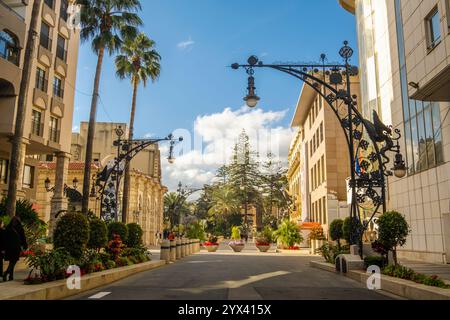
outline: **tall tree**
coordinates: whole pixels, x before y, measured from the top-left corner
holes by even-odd
[[[248,226],[248,215],[250,204],[257,208],[258,201],[260,201],[259,185],[261,184],[260,180],[259,167],[260,166],[257,160],[257,155],[251,148],[249,138],[244,129],[239,137],[237,142],[234,147],[234,151],[231,164],[229,166],[229,171],[230,175],[229,182],[233,187],[237,196],[241,203],[244,210],[244,223],[247,228]]]
[[[226,216],[235,213],[239,213],[240,209],[240,204],[232,187],[230,186],[217,186],[212,192],[211,207],[209,210],[209,214],[213,216]]]
[[[83,213],[87,213],[89,208],[89,200],[91,176],[91,168],[96,119],[97,108],[102,67],[105,51],[111,55],[119,50],[124,38],[131,38],[137,35],[137,27],[143,24],[136,12],[141,10],[141,5],[139,0],[78,0],[78,4],[82,5],[81,18],[81,25],[82,29],[80,35],[82,41],[91,41],[93,50],[97,56],[97,64],[95,76],[88,129],[83,187],[83,192],[82,209]]]
[[[30,23],[24,56],[24,62],[22,70],[22,75],[19,92],[15,124],[15,130],[12,139],[11,157],[6,211],[11,218],[16,214],[17,187],[19,180],[22,161],[20,160],[25,156],[23,153],[24,151],[22,147],[23,141],[24,128],[26,105],[29,89],[32,70],[33,58],[36,47],[36,41],[38,37],[37,27],[40,16],[42,1],[40,0],[34,0],[32,10]]]
[[[165,220],[169,221],[170,225],[172,229],[180,224],[181,218],[182,215],[187,216],[190,212],[189,206],[186,202],[186,198],[178,193],[172,192],[164,195],[164,214]]]
[[[277,210],[276,218],[280,221],[279,210],[287,210],[291,201],[291,200],[287,193],[288,184],[287,175],[286,177],[287,170],[280,161],[278,161],[272,153],[268,153],[267,158],[262,165],[261,175],[262,181],[263,199],[262,203],[264,210],[265,220],[272,220],[270,219],[274,214],[274,209]]]
[[[147,37],[144,33],[140,33],[137,37],[125,39],[120,50],[121,54],[116,57],[116,62],[117,76],[121,79],[130,78],[133,91],[129,127],[129,141],[133,140],[134,132],[134,125],[136,109],[138,88],[141,82],[145,88],[149,80],[156,81],[160,74],[160,61],[161,57],[155,49],[155,42]],[[127,162],[125,170],[125,174],[122,207],[122,221],[126,224],[129,206],[130,180],[130,164]]]

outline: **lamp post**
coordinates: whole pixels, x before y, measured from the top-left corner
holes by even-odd
[[[351,231],[352,236],[351,243],[360,245],[360,253],[362,257],[362,242],[363,234],[372,220],[381,208],[382,212],[386,212],[386,178],[394,175],[398,178],[403,178],[406,174],[407,169],[398,142],[401,138],[400,130],[384,125],[375,111],[373,113],[373,122],[363,118],[357,106],[357,96],[351,93],[351,77],[358,75],[358,67],[350,65],[350,60],[354,52],[346,40],[339,53],[343,60],[344,64],[325,64],[326,56],[321,54],[321,63],[313,64],[265,64],[255,56],[251,56],[245,64],[234,63],[230,67],[235,70],[242,68],[248,73],[248,93],[244,100],[250,108],[254,108],[260,99],[256,94],[255,80],[254,76],[256,68],[267,68],[276,70],[292,76],[302,81],[324,99],[337,117],[345,134],[350,158],[350,180],[349,185],[352,194],[350,212],[351,219],[358,222],[357,227]],[[363,205],[371,202],[372,207],[368,220],[364,220],[361,216]],[[394,168],[389,171],[386,167],[390,160],[386,153],[395,152]]]
[[[96,177],[96,184],[98,191],[91,191],[92,195],[100,193],[101,202],[100,206],[101,216],[104,220],[113,220],[118,221],[118,209],[119,189],[122,176],[125,170],[125,166],[129,164],[132,159],[145,149],[160,142],[168,141],[170,145],[167,161],[171,164],[175,163],[174,148],[176,144],[183,141],[182,137],[176,138],[171,134],[164,138],[127,140],[121,140],[124,133],[123,129],[119,126],[116,130],[116,134],[118,138],[114,143],[117,148],[117,155],[114,160],[109,163]]]
[[[68,185],[66,184],[64,184],[64,195],[67,195],[68,189],[77,190],[79,181],[77,181],[79,180],[75,177],[72,182],[72,188],[68,187]],[[51,181],[49,177],[48,176],[44,182],[45,188],[47,192],[55,192],[55,187],[53,186],[52,188],[51,183]]]

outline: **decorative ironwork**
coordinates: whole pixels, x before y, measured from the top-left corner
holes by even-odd
[[[407,173],[398,142],[401,136],[400,131],[384,125],[375,110],[373,114],[373,122],[363,118],[358,108],[357,97],[351,93],[351,78],[359,73],[358,67],[350,65],[350,59],[355,53],[346,40],[339,53],[344,60],[344,64],[325,64],[325,55],[321,56],[322,64],[264,64],[254,56],[250,57],[247,65],[234,64],[230,67],[236,70],[243,67],[252,78],[252,85],[245,100],[255,92],[254,74],[256,68],[268,68],[277,70],[290,75],[302,81],[324,98],[328,105],[333,111],[341,124],[348,146],[350,158],[350,170],[351,176],[349,182],[352,195],[350,213],[350,217],[359,223],[359,227],[355,228],[359,241],[353,244],[360,244],[361,249],[362,236],[367,227],[377,213],[386,211],[386,177],[394,175],[391,170],[387,170],[386,166],[390,161],[386,153],[391,152],[396,152],[396,159],[393,170],[398,178]],[[373,205],[365,224],[362,215],[367,214],[367,205],[368,201]],[[248,106],[255,107],[257,102]]]
[[[119,214],[118,209],[120,183],[124,172],[130,161],[142,151],[150,146],[167,140],[170,144],[169,155],[168,159],[169,163],[173,163],[174,159],[173,153],[175,144],[184,140],[182,137],[175,139],[173,135],[171,134],[164,138],[149,139],[125,140],[122,139],[124,132],[121,127],[116,129],[116,134],[119,138],[114,143],[118,150],[117,156],[106,165],[102,172],[97,175],[95,184],[97,187],[100,194],[100,204],[101,218],[106,221],[114,220],[118,221]],[[93,197],[97,197],[97,192],[92,189],[91,196]]]

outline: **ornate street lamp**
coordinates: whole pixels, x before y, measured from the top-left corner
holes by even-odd
[[[302,81],[324,99],[337,117],[344,132],[348,147],[350,158],[350,174],[349,185],[352,193],[351,200],[350,217],[358,221],[359,227],[352,231],[352,244],[359,244],[362,257],[362,237],[369,224],[381,208],[382,212],[386,212],[386,178],[394,175],[398,178],[404,177],[407,170],[398,142],[401,138],[400,130],[383,125],[375,110],[373,114],[373,123],[362,116],[357,106],[357,96],[351,93],[351,78],[359,73],[357,66],[352,66],[349,62],[354,53],[346,40],[339,53],[345,64],[325,64],[326,56],[321,54],[321,63],[313,64],[265,64],[252,55],[244,66],[237,63],[232,64],[231,68],[236,70],[240,68],[244,68],[249,76],[248,85],[248,94],[244,99],[251,108],[255,107],[260,99],[256,94],[254,75],[255,68],[268,68],[277,70],[290,75]],[[364,222],[361,216],[362,209],[367,210],[364,205],[368,203],[372,204],[370,219]],[[390,161],[387,152],[395,152],[394,168],[390,171],[385,167]]]
[[[175,139],[172,133],[164,138],[148,139],[126,140],[122,140],[122,136],[125,134],[122,128],[120,126],[115,130],[119,140],[114,141],[114,145],[118,148],[117,156],[112,163],[106,166],[102,172],[98,174],[95,185],[98,187],[101,200],[101,217],[105,220],[109,220],[113,218],[118,221],[118,207],[119,189],[121,178],[128,163],[142,151],[150,146],[167,140],[170,144],[169,155],[167,159],[170,164],[173,164],[175,160],[173,153],[176,144],[183,141],[182,137]],[[114,209],[114,216],[107,215],[108,211],[110,211]],[[97,194],[98,193],[91,190],[92,195]]]
[[[54,186],[52,187],[51,185],[51,181],[49,177],[48,176],[44,182],[44,185],[47,192],[55,192],[55,188]],[[79,180],[75,177],[72,182],[73,190],[77,190]],[[67,190],[70,189],[67,185],[68,184],[64,184],[64,195],[67,195]]]

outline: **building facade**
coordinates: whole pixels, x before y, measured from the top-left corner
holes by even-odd
[[[448,116],[450,106],[450,0],[420,0],[416,1],[400,0],[340,0],[341,5],[356,17],[360,53],[362,106],[364,115],[369,118],[372,110],[377,110],[385,123],[401,130],[403,137],[401,144],[402,152],[407,156],[408,174],[404,179],[388,178],[388,209],[398,211],[405,215],[410,226],[411,233],[406,244],[399,252],[399,257],[430,262],[450,263],[450,120]]]
[[[71,142],[61,137],[70,136],[72,127],[74,100],[79,41],[79,32],[68,27],[67,0],[42,0],[38,23],[38,40],[32,63],[30,84],[26,104],[23,143],[24,159],[10,159],[11,144],[10,139],[14,133],[16,112],[24,55],[32,8],[31,2],[20,0],[0,0],[0,169],[0,194],[6,195],[10,161],[19,161],[23,168],[18,187],[18,196],[36,203],[39,160],[49,154],[56,157],[58,165],[53,177],[55,184],[55,192],[52,199],[53,213],[63,209],[68,205],[63,198],[63,192],[70,152]]]
[[[316,90],[305,84],[301,92],[291,126],[297,130],[289,152],[289,167],[288,176],[290,192],[296,202],[291,214],[291,219],[300,224],[307,222],[318,223],[323,226],[324,231],[328,233],[328,226],[334,219],[348,217],[347,200],[347,189],[346,180],[350,174],[348,146],[344,133],[339,120],[324,98],[318,94]],[[352,78],[351,88],[353,93],[359,93],[359,78]]]

